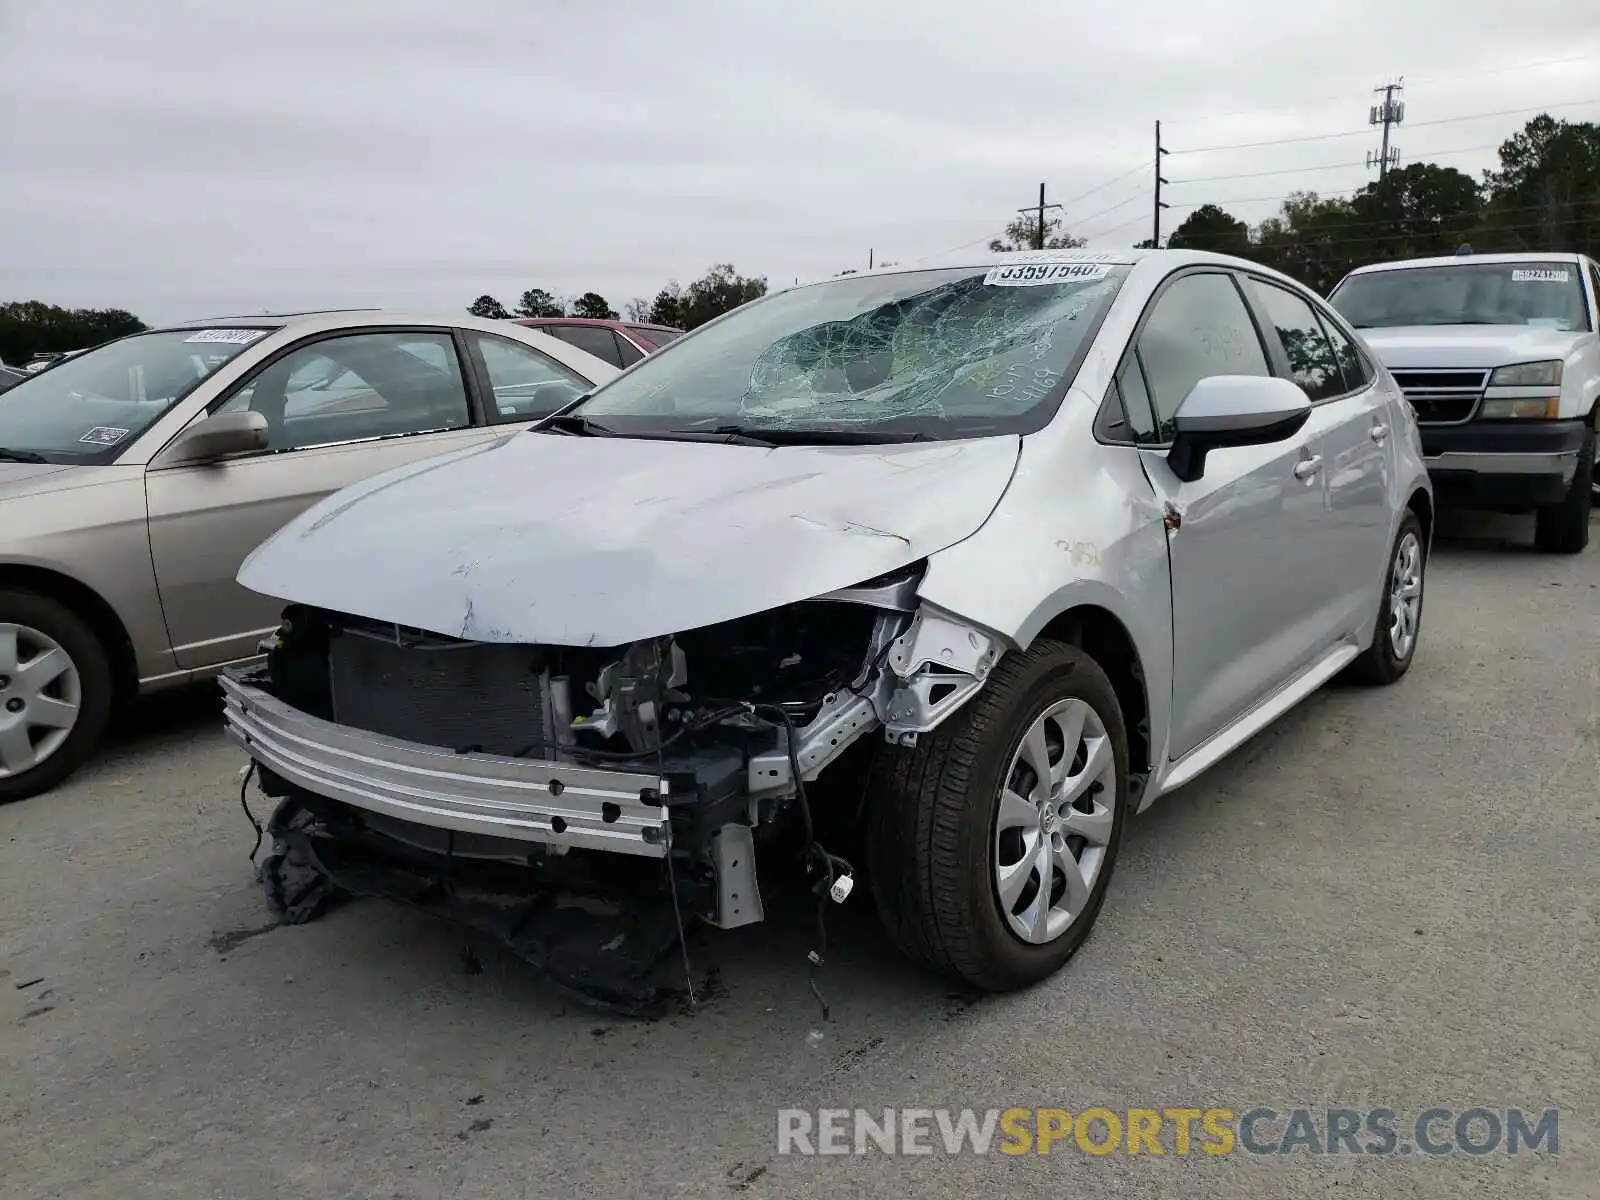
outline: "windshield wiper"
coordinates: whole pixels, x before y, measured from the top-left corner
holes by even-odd
[[[31,451],[0,447],[0,460],[10,461],[33,464],[46,464],[50,461],[41,455]]]
[[[700,440],[731,444],[774,447],[804,445],[867,445],[918,442],[932,440],[927,433],[890,432],[855,429],[784,427],[750,427],[734,424],[723,424],[702,428],[653,432],[646,436],[676,440]]]
[[[541,432],[549,430],[580,436],[617,436],[616,430],[575,413],[557,413],[535,424],[531,429]]]

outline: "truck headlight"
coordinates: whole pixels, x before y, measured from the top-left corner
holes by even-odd
[[[1556,396],[1543,398],[1487,399],[1483,402],[1480,415],[1484,419],[1529,419],[1554,420],[1558,417],[1559,400]]]
[[[1504,366],[1493,371],[1488,382],[1489,387],[1561,387],[1563,364],[1559,359]]]

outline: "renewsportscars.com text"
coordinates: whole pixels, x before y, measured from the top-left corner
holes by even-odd
[[[1550,1107],[1532,1115],[1516,1109],[1430,1107],[1408,1118],[1393,1109],[1254,1105],[1247,1107],[1088,1108],[1075,1113],[1060,1108],[954,1109],[917,1108],[780,1110],[776,1118],[779,1155],[898,1155],[965,1154],[1046,1155],[1052,1153],[1177,1155],[1424,1155],[1559,1154],[1559,1111]]]

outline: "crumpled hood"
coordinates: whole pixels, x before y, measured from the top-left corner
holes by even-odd
[[[1486,369],[1514,363],[1565,358],[1579,342],[1594,335],[1535,326],[1467,326],[1424,326],[1360,329],[1360,335],[1389,370],[1439,368]]]
[[[854,584],[920,559],[970,536],[983,524],[1009,484],[1021,443],[1015,435],[925,444],[780,448],[524,433],[400,468],[333,494],[287,525],[246,559],[237,577],[241,585],[268,596],[472,640],[611,646],[733,619]]]

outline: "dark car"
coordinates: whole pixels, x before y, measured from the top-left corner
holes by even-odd
[[[559,318],[516,318],[515,322],[554,337],[598,357],[614,366],[626,367],[684,334],[683,330],[666,326],[617,320],[563,317]]]

